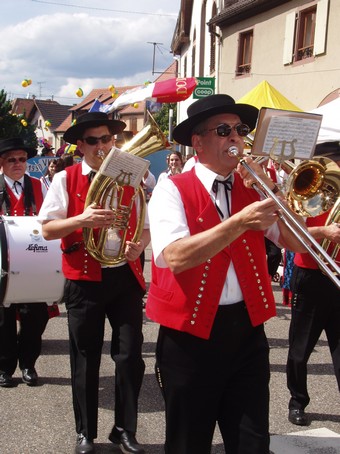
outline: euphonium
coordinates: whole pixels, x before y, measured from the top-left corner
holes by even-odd
[[[108,266],[117,265],[125,260],[125,250],[127,238],[127,232],[131,230],[129,222],[134,204],[139,202],[140,213],[137,220],[136,230],[128,235],[131,242],[138,242],[143,231],[146,206],[144,190],[139,183],[128,206],[122,204],[125,188],[124,186],[130,186],[129,173],[122,170],[120,177],[114,179],[103,174],[103,167],[105,167],[105,159],[92,181],[85,202],[85,208],[92,204],[111,209],[115,215],[115,219],[110,228],[99,229],[83,228],[83,236],[85,246],[90,255],[104,265]],[[143,129],[119,150],[143,158],[154,152],[158,151],[167,147],[167,140],[159,128],[153,117],[149,113],[149,118]],[[109,240],[117,238],[118,237],[119,250],[108,250],[107,245]]]

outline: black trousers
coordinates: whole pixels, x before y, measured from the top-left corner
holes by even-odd
[[[102,270],[103,277],[102,282],[78,281],[66,280],[65,287],[65,300],[68,316],[72,388],[73,402],[77,433],[81,433],[88,438],[92,439],[97,437],[98,401],[99,373],[104,334],[105,317],[107,317],[112,328],[111,349],[111,356],[115,364],[115,424],[133,433],[136,433],[137,423],[138,397],[143,378],[145,367],[141,352],[143,340],[142,329],[142,306],[141,302],[144,292],[138,283],[128,265],[115,268],[106,268]]]
[[[18,364],[20,369],[33,368],[41,352],[42,339],[42,335],[45,329],[49,318],[46,303],[26,303],[24,304],[12,304],[8,307],[1,307],[0,310],[2,314],[0,326],[0,372],[4,372],[12,376]],[[19,330],[17,330],[17,315],[19,315]]]
[[[340,392],[340,292],[329,278],[319,270],[305,269],[294,266],[291,283],[292,295],[292,306],[291,321],[289,331],[289,347],[287,363],[287,385],[291,395],[289,409],[303,409],[310,403],[310,397],[307,388],[307,364],[311,354],[323,330],[326,334],[338,385]]]
[[[164,327],[160,327],[157,345],[157,371],[165,400],[166,414],[166,435],[165,450],[166,454],[210,454],[213,435],[217,421],[223,438],[226,454],[269,454],[269,349],[263,326],[252,328],[244,302],[229,306],[219,307],[209,341],[191,335]]]

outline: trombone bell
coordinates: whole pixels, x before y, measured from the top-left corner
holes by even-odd
[[[321,157],[316,157],[311,160],[303,161],[292,170],[286,182],[286,196],[289,207],[299,215],[309,217],[314,217],[322,214],[328,211],[333,207],[340,195],[340,170],[336,163],[329,158]]]

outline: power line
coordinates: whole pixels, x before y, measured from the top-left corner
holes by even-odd
[[[155,16],[177,17],[177,14],[165,13],[153,13],[137,11],[118,10],[114,9],[103,8],[91,7],[82,5],[72,4],[67,4],[59,2],[48,1],[42,0],[31,0],[31,1],[39,3],[50,4],[54,5],[70,7],[74,7],[84,9],[102,11],[107,11],[119,13],[133,14],[137,14]]]

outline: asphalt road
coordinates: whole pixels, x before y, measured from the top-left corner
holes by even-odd
[[[67,322],[64,305],[61,305],[61,316],[50,320],[44,335],[42,354],[36,365],[40,378],[40,385],[36,387],[29,387],[21,382],[19,370],[15,375],[17,386],[9,389],[0,388],[0,407],[1,411],[0,438],[0,454],[69,454],[74,452],[75,434],[71,394],[68,347]],[[334,448],[313,448],[313,438],[301,451],[296,448],[287,448],[288,434],[300,432],[302,436],[306,428],[294,426],[287,421],[287,409],[289,394],[286,387],[285,364],[287,355],[290,309],[281,304],[281,290],[277,284],[273,284],[277,303],[277,316],[266,323],[266,330],[271,348],[271,392],[270,425],[275,454],[295,453],[335,454],[340,452],[340,438],[335,440]],[[309,387],[311,402],[307,410],[311,418],[311,424],[307,429],[314,431],[327,429],[340,435],[340,416],[339,395],[326,339],[322,336],[311,358],[309,368]],[[145,340],[143,349],[146,371],[140,397],[140,408],[137,438],[145,447],[148,454],[163,454],[164,426],[164,405],[153,373],[155,345],[158,326],[145,318],[143,327]],[[101,366],[98,435],[96,442],[97,454],[106,454],[115,452],[107,438],[114,422],[113,415],[114,395],[113,391],[114,369],[109,353],[110,328],[107,326]],[[217,430],[211,454],[222,454],[224,450]],[[150,249],[146,255],[146,277],[148,282],[150,275]]]

